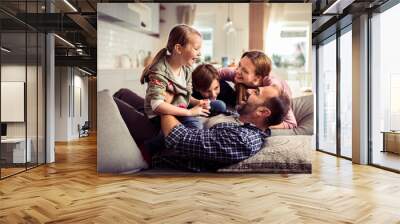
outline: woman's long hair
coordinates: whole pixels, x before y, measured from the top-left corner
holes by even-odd
[[[175,45],[178,44],[184,47],[189,41],[189,39],[190,35],[195,34],[201,36],[200,32],[197,31],[197,30],[190,26],[183,24],[179,24],[172,28],[172,29],[169,34],[168,42],[166,47],[161,49],[155,56],[151,63],[144,69],[140,80],[140,81],[143,85],[146,80],[147,83],[147,77],[151,72],[152,67],[156,64],[164,57],[167,55],[172,55]]]
[[[256,50],[252,50],[243,53],[241,58],[245,57],[249,58],[251,62],[255,65],[255,74],[264,78],[270,74],[272,64],[270,59],[264,52]]]
[[[255,65],[255,74],[263,79],[269,75],[271,71],[271,61],[270,59],[264,52],[256,50],[252,50],[243,53],[241,58],[246,57]],[[238,104],[240,104],[246,101],[247,95],[247,89],[248,87],[243,84],[236,84],[235,86],[236,92],[237,105]]]

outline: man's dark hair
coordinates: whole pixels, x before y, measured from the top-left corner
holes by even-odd
[[[288,112],[291,106],[291,101],[287,94],[281,93],[280,95],[275,97],[269,98],[266,102],[265,106],[271,111],[271,115],[270,116],[266,118],[266,124],[269,126],[277,125],[281,123]]]

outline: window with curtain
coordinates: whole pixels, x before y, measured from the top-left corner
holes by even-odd
[[[213,48],[214,50],[213,41],[213,29],[211,28],[196,28],[201,34],[203,39],[201,51],[201,55],[202,61],[209,62],[210,62],[213,57]]]
[[[266,6],[265,13],[265,17],[264,50],[271,59],[273,64],[273,69],[271,73],[287,81],[292,91],[293,97],[304,95],[306,90],[308,91],[312,89],[311,60],[311,5],[305,4],[297,4],[288,3],[284,4],[273,4]]]

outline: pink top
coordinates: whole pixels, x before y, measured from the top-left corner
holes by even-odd
[[[289,86],[285,80],[282,80],[272,75],[269,75],[264,78],[263,82],[263,86],[267,86],[274,85],[276,86],[291,98],[292,98],[292,93]],[[297,122],[293,112],[292,108],[290,108],[287,115],[286,115],[282,124],[286,129],[291,129],[297,127]],[[234,68],[221,68],[223,69],[219,69],[219,75],[221,79],[221,80],[230,81],[234,82],[234,78],[236,74]]]

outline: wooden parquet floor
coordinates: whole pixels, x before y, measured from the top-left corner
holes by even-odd
[[[56,144],[56,163],[40,167],[4,180],[0,181],[0,223],[173,223],[337,223],[368,223],[375,224],[400,223],[400,175],[368,166],[353,165],[351,162],[318,152],[314,153],[313,174],[307,175],[239,174],[143,174],[126,176],[120,175],[98,175],[96,171],[96,137],[91,137],[66,144]]]

